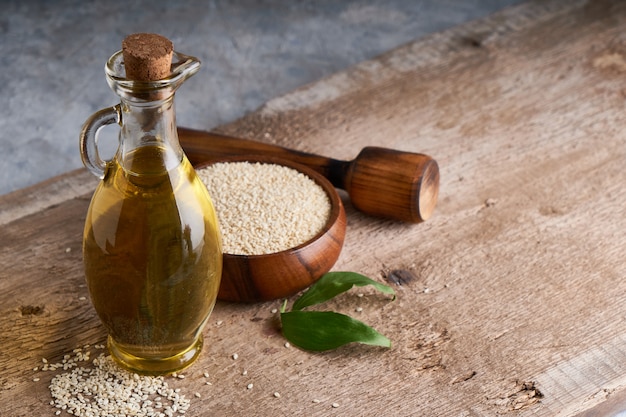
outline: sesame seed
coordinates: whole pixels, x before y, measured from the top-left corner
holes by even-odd
[[[312,402],[315,403],[319,403],[322,402],[318,399],[313,399]]]
[[[274,394],[273,394],[275,398],[280,398],[280,396],[281,396],[279,392],[274,392]]]
[[[198,174],[213,198],[222,236],[223,251],[228,254],[255,255],[274,253],[294,247],[314,237],[325,225],[330,214],[330,201],[324,189],[309,177],[292,168],[272,163],[229,162],[214,164],[199,170]]]
[[[275,308],[271,310],[272,315],[273,314],[275,314],[279,311]]]
[[[232,355],[232,359],[235,360],[237,360],[239,356],[237,355],[239,354],[235,353]]]
[[[249,390],[253,388],[254,385],[251,383],[250,382],[247,386],[247,390],[248,388]]]
[[[289,342],[287,342],[284,344],[285,348],[290,348],[290,346],[291,346]]]
[[[201,396],[201,394],[197,392],[193,395],[197,398],[200,398]]]
[[[337,403],[333,403],[332,406],[334,408],[338,408],[340,405]]]
[[[191,403],[181,392],[180,388],[173,389],[169,387],[164,377],[145,376],[126,371],[118,366],[112,358],[102,353],[89,364],[82,367],[77,367],[76,362],[88,360],[89,351],[73,350],[74,356],[64,355],[64,364],[51,364],[50,370],[60,369],[69,367],[73,370],[53,376],[49,388],[53,399],[49,404],[57,410],[56,415],[60,415],[62,410],[66,410],[68,414],[86,416],[131,415],[139,417],[172,417],[185,414]]]
[[[205,371],[203,374],[203,375],[205,378],[209,378],[209,373]]]
[[[85,301],[86,299],[86,297],[82,296],[80,297],[79,298],[80,301]]]
[[[242,375],[245,376],[249,373],[248,372],[247,370],[243,370]]]
[[[362,312],[363,310],[363,308],[362,307],[358,307],[354,310],[357,312]]]

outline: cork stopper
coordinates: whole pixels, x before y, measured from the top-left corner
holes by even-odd
[[[128,35],[123,41],[122,45],[124,64],[126,72],[126,78],[135,81],[157,81],[165,78],[171,73],[171,64],[173,52],[173,43],[168,39],[158,34],[142,33]]]

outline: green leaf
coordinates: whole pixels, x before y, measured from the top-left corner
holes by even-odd
[[[343,314],[332,312],[304,311],[281,312],[282,330],[284,337],[294,345],[306,350],[317,351],[323,351],[333,349],[349,343],[356,342],[376,346],[391,347],[391,341],[371,327],[361,322]]]
[[[324,302],[334,297],[339,294],[349,290],[354,286],[364,286],[371,285],[383,293],[394,295],[395,299],[395,291],[390,287],[380,283],[358,273],[352,272],[343,272],[338,271],[334,272],[329,272],[324,275],[305,292],[301,297],[297,299],[292,308],[293,311],[299,311],[306,307]]]

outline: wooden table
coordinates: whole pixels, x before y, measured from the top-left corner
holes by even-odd
[[[612,415],[626,395],[626,232],[626,112],[626,1],[531,1],[489,17],[422,39],[270,102],[250,116],[222,128],[220,132],[350,160],[367,144],[431,154],[441,167],[441,195],[434,216],[424,224],[412,225],[364,216],[347,205],[348,229],[344,249],[334,269],[358,271],[382,282],[392,269],[408,270],[417,278],[397,289],[396,301],[367,290],[350,292],[328,306],[368,322],[394,341],[391,350],[353,345],[320,355],[285,347],[274,312],[280,301],[247,305],[219,303],[205,331],[206,348],[198,362],[172,383],[193,399],[188,415],[494,416],[503,414],[543,416]],[[45,357],[55,362],[78,346],[103,343],[106,335],[88,300],[81,262],[81,235],[86,210],[96,181],[83,169],[0,198],[0,416],[54,415],[47,386],[55,372],[34,371]],[[203,373],[208,371],[212,385],[206,385]]]

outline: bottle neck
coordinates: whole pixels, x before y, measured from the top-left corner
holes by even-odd
[[[121,120],[120,145],[117,156],[118,162],[126,172],[136,175],[159,175],[178,167],[184,156],[183,151],[179,143],[176,125],[174,105],[174,93],[163,100],[140,102],[122,99],[121,106]]]

